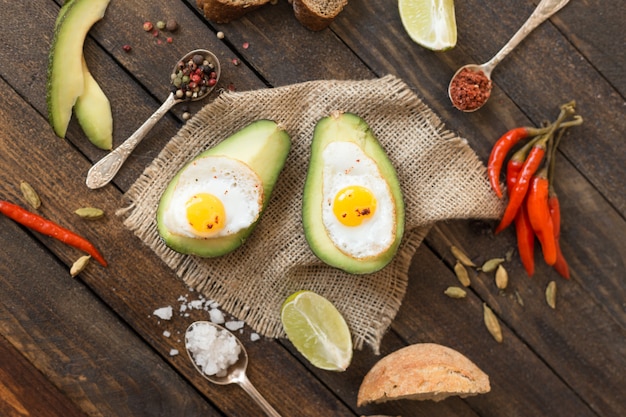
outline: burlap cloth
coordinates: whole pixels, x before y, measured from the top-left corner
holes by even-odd
[[[353,335],[355,348],[360,349],[367,344],[378,354],[381,340],[400,307],[408,282],[408,270],[414,253],[433,224],[446,219],[471,218],[497,218],[503,209],[501,203],[490,190],[484,165],[465,141],[446,129],[437,116],[400,80],[392,75],[378,79],[363,81],[316,81],[276,88],[245,92],[224,92],[188,121],[126,193],[127,207],[120,211],[126,226],[167,263],[186,284],[219,303],[224,310],[249,324],[256,332],[268,337],[284,337],[280,319],[280,305],[293,292],[304,289],[311,290],[329,299],[345,317]],[[377,273],[366,275],[351,275],[322,264],[307,246],[301,222],[301,204],[312,135],[316,121],[336,110],[356,113],[369,124],[397,169],[406,205],[406,232],[397,255],[389,265]],[[292,139],[292,148],[268,206],[254,232],[244,245],[232,253],[219,258],[207,259],[179,254],[169,249],[158,236],[155,218],[159,198],[173,175],[189,160],[260,117],[272,119],[285,126]]]

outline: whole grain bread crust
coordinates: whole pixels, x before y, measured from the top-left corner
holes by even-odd
[[[348,0],[293,0],[293,7],[295,16],[302,25],[313,31],[319,31],[329,26],[347,4]]]
[[[229,23],[230,21],[238,19],[242,17],[247,13],[259,8],[270,2],[270,0],[196,0],[196,3],[199,8],[203,10],[204,16],[209,20],[218,23]]]
[[[405,347],[386,356],[374,365],[364,378],[358,392],[357,405],[361,406],[372,402],[379,403],[394,399],[406,399],[439,401],[451,396],[457,396],[464,397],[489,392],[490,388],[489,377],[476,365],[466,357],[457,351],[445,346],[429,343],[422,343]]]

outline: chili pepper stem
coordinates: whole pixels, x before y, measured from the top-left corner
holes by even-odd
[[[508,203],[500,223],[494,233],[498,234],[512,223],[520,206],[523,202],[529,186],[529,182],[532,177],[539,168],[546,152],[546,148],[548,143],[565,118],[575,113],[574,102],[570,102],[561,106],[561,111],[555,122],[549,126],[548,132],[542,136],[540,136],[532,146],[516,182],[515,187],[510,194]]]

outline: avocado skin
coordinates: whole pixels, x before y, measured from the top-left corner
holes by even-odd
[[[316,124],[311,145],[311,155],[303,195],[303,205],[302,212],[305,237],[311,249],[319,259],[329,265],[353,274],[366,274],[375,272],[385,267],[394,257],[398,249],[403,235],[405,218],[403,198],[397,174],[384,149],[375,137],[368,124],[355,113],[334,112],[329,116],[323,118]],[[322,153],[325,147],[331,142],[340,140],[353,142],[360,146],[364,153],[376,162],[383,178],[388,182],[394,201],[396,212],[396,237],[393,243],[386,251],[375,257],[364,259],[357,259],[350,256],[337,249],[327,234],[322,221],[322,176],[323,168]]]
[[[173,178],[168,185],[161,198],[157,210],[157,225],[158,231],[164,243],[172,249],[180,253],[205,257],[216,257],[224,255],[233,251],[242,245],[254,229],[259,220],[246,229],[244,229],[233,235],[214,238],[198,239],[181,236],[173,234],[164,226],[163,215],[169,204],[169,200],[176,187],[180,175],[193,161],[206,156],[226,156],[244,162],[258,174],[262,181],[264,198],[261,210],[260,219],[270,199],[273,189],[285,163],[291,146],[291,139],[284,129],[274,121],[266,119],[260,119],[252,123],[225,139],[214,147],[201,153],[182,168]]]

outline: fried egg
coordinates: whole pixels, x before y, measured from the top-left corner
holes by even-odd
[[[206,156],[195,160],[182,171],[172,194],[169,205],[164,212],[163,219],[165,227],[173,234],[192,238],[207,239],[231,235],[249,227],[258,219],[262,209],[264,196],[262,182],[256,172],[243,162],[224,156]]]
[[[394,200],[388,184],[381,174],[376,162],[364,153],[356,143],[343,141],[334,141],[327,145],[322,153],[323,167],[323,175],[322,188],[323,196],[322,221],[328,236],[336,247],[344,253],[354,258],[363,259],[377,256],[389,248],[395,240],[396,228],[396,216]]]

